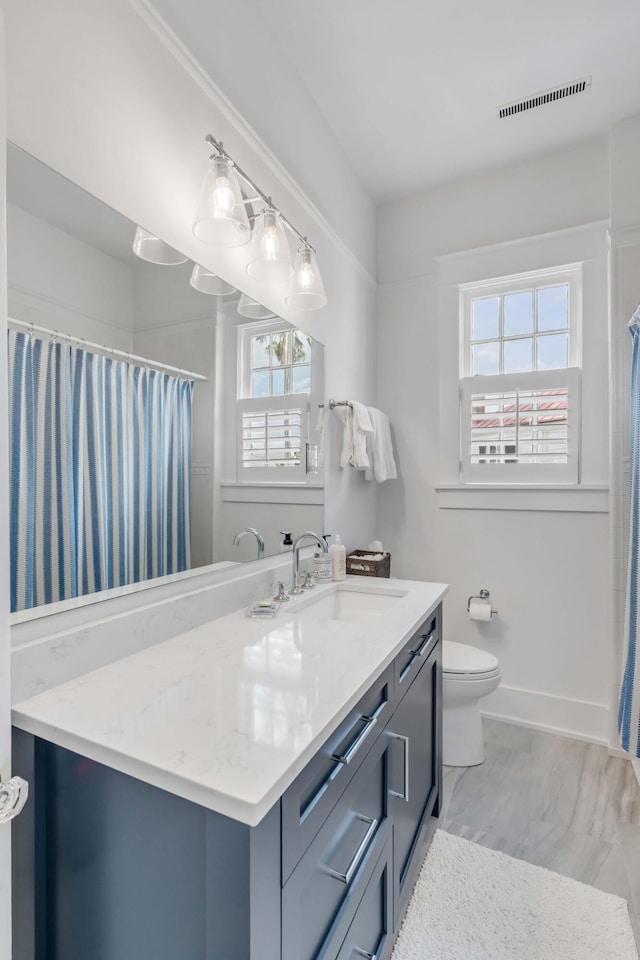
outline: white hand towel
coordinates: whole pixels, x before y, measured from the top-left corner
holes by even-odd
[[[353,446],[351,460],[351,464],[358,469],[367,470],[370,466],[370,461],[367,451],[367,437],[373,433],[373,427],[369,411],[367,407],[357,401],[353,401],[352,408],[353,440]]]
[[[373,407],[369,407],[368,410],[373,428],[373,432],[370,436],[370,452],[373,463],[373,476],[378,483],[397,478],[397,473],[393,450],[389,419],[383,412]]]
[[[350,466],[353,449],[353,417],[351,408],[347,407],[334,407],[334,412],[343,425],[343,436],[342,447],[340,457],[340,467],[345,468]]]

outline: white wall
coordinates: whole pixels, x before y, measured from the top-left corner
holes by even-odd
[[[382,539],[393,553],[393,570],[398,576],[442,580],[452,585],[444,610],[447,637],[485,647],[500,657],[503,673],[502,689],[485,703],[490,713],[603,741],[608,739],[613,655],[608,620],[608,516],[602,512],[587,513],[565,510],[556,496],[538,511],[515,509],[443,509],[444,495],[434,492],[442,477],[441,419],[447,415],[457,423],[457,317],[444,313],[442,290],[456,273],[456,256],[434,263],[434,257],[481,248],[471,260],[515,265],[493,276],[527,269],[520,264],[532,258],[530,269],[540,268],[560,243],[566,257],[582,231],[557,232],[608,219],[608,144],[605,139],[457,183],[381,208],[379,224],[379,405],[391,416],[399,455],[400,481],[383,485],[378,498]],[[601,226],[599,244],[591,251],[593,294],[585,314],[584,351],[587,409],[604,411],[589,434],[588,481],[601,484],[607,473],[607,293],[606,250]],[[489,624],[470,623],[466,615],[466,597],[488,587],[500,615]],[[541,234],[551,235],[528,245],[521,240]]]
[[[370,403],[375,396],[375,281],[310,202],[215,86],[177,49],[170,36],[142,4],[120,0],[63,0],[53,6],[46,0],[6,0],[7,33],[8,138],[133,220],[160,236],[193,259],[220,272],[290,321],[326,344],[326,396],[354,397]],[[193,236],[191,225],[207,157],[202,138],[210,129],[223,139],[238,161],[280,205],[317,248],[330,305],[312,316],[284,309],[281,290],[252,282],[245,273],[246,251],[219,252],[204,246]],[[326,482],[328,527],[342,532],[348,546],[369,542],[375,525],[376,489],[357,471],[341,471],[337,465],[338,436],[332,436]],[[325,189],[350,192],[348,175],[336,167]],[[285,129],[289,151],[298,149],[301,125],[293,115]],[[234,72],[246,69],[241,57],[229,66]],[[218,43],[233,40],[218,34]]]

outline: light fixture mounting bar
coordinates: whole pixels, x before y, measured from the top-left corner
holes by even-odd
[[[270,209],[276,210],[279,215],[281,220],[297,239],[306,247],[316,252],[306,237],[305,238],[273,203],[271,197],[267,196],[247,174],[240,168],[229,154],[224,149],[222,142],[218,142],[211,134],[207,134],[205,139],[207,143],[213,147],[221,157],[230,162],[233,166],[236,172],[255,193],[258,196],[245,199],[244,203],[252,203],[259,199],[265,202]]]

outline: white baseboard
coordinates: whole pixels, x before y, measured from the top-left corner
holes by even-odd
[[[497,690],[481,702],[481,711],[483,716],[575,739],[582,740],[609,747],[609,710],[606,705],[553,696],[539,692],[504,686],[500,686]]]

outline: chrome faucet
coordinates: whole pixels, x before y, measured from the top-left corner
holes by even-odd
[[[299,577],[299,550],[304,540],[312,540],[322,548],[323,553],[329,553],[329,548],[327,542],[323,537],[319,536],[313,532],[308,531],[299,535],[294,541],[292,550],[293,556],[293,572],[292,587],[291,594],[298,595],[304,592],[298,583]]]
[[[233,545],[237,547],[244,536],[252,535],[256,538],[258,550],[258,559],[263,557],[265,549],[265,541],[261,534],[253,527],[245,527],[234,536]]]

